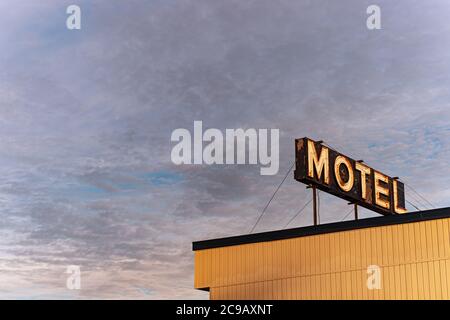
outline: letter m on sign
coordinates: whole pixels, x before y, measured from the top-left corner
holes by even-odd
[[[307,138],[295,139],[296,155],[296,160],[295,179],[307,184],[311,182],[328,185],[330,184],[329,163],[329,149],[319,143]]]

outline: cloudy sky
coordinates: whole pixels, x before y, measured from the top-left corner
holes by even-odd
[[[66,29],[66,7],[75,1],[0,0],[0,286],[0,298],[116,299],[121,298],[149,299],[208,298],[207,292],[193,290],[193,260],[191,241],[247,233],[294,159],[294,139],[305,136],[323,140],[345,154],[357,158],[390,175],[400,177],[436,207],[450,206],[450,4],[447,0],[357,1],[307,0],[113,0],[77,1],[82,11],[82,30]],[[261,176],[257,165],[173,165],[170,158],[172,130],[179,128],[193,129],[193,120],[201,120],[206,128],[278,128],[280,132],[280,170],[276,176]],[[280,229],[309,198],[311,193],[290,174],[255,231]],[[340,221],[350,209],[346,202],[321,193],[321,222]],[[366,29],[366,8],[376,2],[381,8],[382,30]],[[80,265],[82,276],[81,291],[66,289],[67,265]],[[292,221],[291,227],[312,224],[309,211]],[[424,209],[430,206],[407,188],[407,199]],[[362,209],[363,218],[373,214]]]

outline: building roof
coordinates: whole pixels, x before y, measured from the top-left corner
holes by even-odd
[[[390,215],[350,221],[340,222],[295,228],[243,235],[221,238],[193,242],[193,251],[199,250],[245,244],[285,239],[329,233],[343,231],[365,228],[410,223],[437,219],[450,218],[450,207],[430,210],[419,211],[398,215]]]

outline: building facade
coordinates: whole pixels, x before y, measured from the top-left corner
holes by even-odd
[[[275,231],[194,242],[193,247],[195,258],[195,288],[210,291],[210,299],[379,299],[443,299],[450,300],[450,208],[432,210],[343,222]]]

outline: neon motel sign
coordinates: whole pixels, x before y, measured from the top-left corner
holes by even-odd
[[[296,166],[294,174],[296,180],[306,184],[314,186],[323,191],[327,192],[351,202],[384,215],[399,214],[407,213],[405,207],[404,184],[395,178],[390,177],[366,165],[360,161],[356,161],[325,146],[320,143],[305,137],[305,138],[295,140],[296,150]]]

